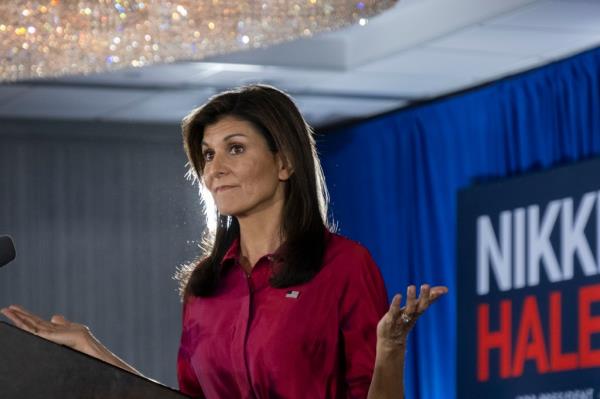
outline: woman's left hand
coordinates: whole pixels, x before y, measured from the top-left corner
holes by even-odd
[[[435,301],[448,292],[448,288],[444,286],[439,286],[431,287],[426,284],[421,286],[419,297],[416,297],[416,288],[413,284],[407,288],[407,297],[405,306],[401,308],[400,306],[402,295],[398,294],[395,295],[388,311],[379,322],[377,326],[377,345],[383,348],[396,349],[405,346],[407,336],[414,326],[417,320],[428,308]]]

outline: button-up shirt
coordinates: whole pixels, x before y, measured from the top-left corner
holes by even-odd
[[[182,336],[178,358],[178,377],[181,391],[191,396],[210,399],[325,398],[366,398],[374,367],[377,323],[387,310],[387,295],[381,274],[368,251],[360,244],[335,234],[328,233],[328,242],[322,268],[309,282],[285,288],[272,288],[268,282],[273,266],[270,255],[262,257],[248,275],[239,263],[239,241],[235,241],[223,259],[222,267],[227,267],[215,293],[209,297],[188,297],[184,303]]]

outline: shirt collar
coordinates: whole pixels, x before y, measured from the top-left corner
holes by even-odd
[[[236,238],[232,243],[227,251],[223,257],[221,261],[221,266],[224,266],[238,260],[239,259],[240,251],[240,243],[239,238]]]
[[[226,267],[232,264],[239,263],[239,259],[241,251],[240,246],[240,240],[238,236],[232,243],[226,252],[221,261],[221,267]],[[274,253],[270,253],[263,256],[263,257],[268,259],[271,264],[274,255],[277,251]]]
[[[236,237],[223,257],[221,262],[221,266],[223,267],[235,262],[239,261],[240,251],[240,241],[239,236],[237,239]],[[327,242],[329,240],[332,234],[328,229],[325,229],[324,233]],[[275,253],[272,253],[265,255],[271,261],[273,257],[277,251],[276,249]]]

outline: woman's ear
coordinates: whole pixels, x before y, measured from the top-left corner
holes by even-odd
[[[278,167],[278,176],[280,181],[286,181],[290,178],[293,173],[293,167],[287,156],[280,151],[276,154]]]

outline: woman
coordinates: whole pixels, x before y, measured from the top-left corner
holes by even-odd
[[[218,95],[186,117],[183,123],[184,145],[192,171],[208,191],[217,208],[217,227],[206,239],[205,257],[181,274],[184,307],[182,336],[178,360],[178,377],[181,390],[194,397],[221,398],[368,398],[402,397],[402,375],[406,337],[418,317],[435,300],[446,292],[446,288],[423,286],[417,300],[415,286],[408,287],[406,307],[400,309],[400,295],[395,296],[388,310],[383,280],[368,251],[358,244],[333,233],[327,223],[327,196],[321,169],[310,129],[289,97],[271,86],[254,85]],[[16,306],[1,311],[17,325],[41,336],[72,347],[128,370],[137,372],[98,342],[84,326],[55,315],[49,323]]]

